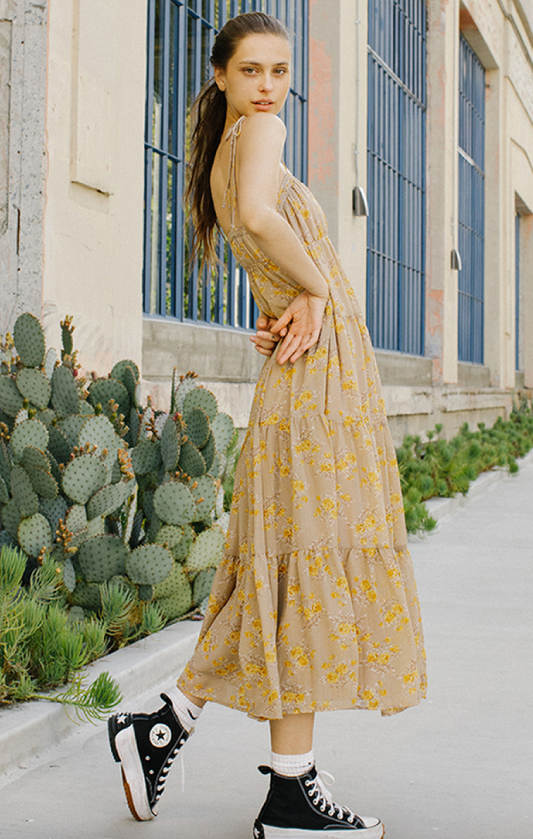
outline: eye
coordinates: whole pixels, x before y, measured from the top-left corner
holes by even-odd
[[[279,75],[283,75],[287,73],[287,69],[285,68],[277,68],[275,72]]]
[[[246,74],[250,75],[256,73],[256,68],[252,67],[246,67],[248,68],[244,68],[243,72]]]

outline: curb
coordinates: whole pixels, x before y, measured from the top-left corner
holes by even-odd
[[[494,469],[480,474],[476,480],[472,482],[466,495],[460,494],[449,498],[435,497],[424,502],[429,514],[439,523],[446,517],[464,507],[474,500],[482,495],[493,485],[503,480],[512,479],[516,476],[510,474],[508,470],[502,467],[498,467]],[[516,459],[520,469],[529,465],[533,464],[533,449],[522,458]],[[429,534],[416,535],[411,533],[408,539],[426,538]]]
[[[117,710],[124,710],[126,705],[136,700],[143,694],[153,695],[162,683],[172,683],[191,656],[200,630],[200,622],[184,621],[169,626],[157,633],[99,659],[87,667],[84,672],[93,681],[101,672],[108,671],[111,677],[118,681],[123,697]],[[62,743],[73,735],[83,732],[89,736],[106,723],[92,724],[75,722],[67,714],[61,705],[44,700],[37,700],[0,710],[0,783],[10,780],[4,775],[25,767],[28,762],[42,755],[45,751]]]

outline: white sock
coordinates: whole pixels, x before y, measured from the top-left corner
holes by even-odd
[[[190,700],[177,686],[171,690],[166,692],[166,694],[172,703],[173,708],[181,724],[186,731],[190,732],[203,709]]]
[[[294,777],[302,775],[309,771],[314,766],[314,754],[312,749],[310,752],[298,755],[282,755],[271,752],[271,767],[277,774],[289,777]]]

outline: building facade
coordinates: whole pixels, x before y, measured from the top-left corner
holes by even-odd
[[[201,275],[188,261],[189,235],[181,204],[190,104],[207,75],[211,40],[228,15],[258,8],[283,18],[293,34],[294,76],[284,118],[288,126],[287,163],[311,188],[326,211],[331,236],[365,311],[375,347],[392,429],[397,442],[405,431],[422,432],[441,421],[450,435],[463,423],[491,422],[508,413],[519,394],[533,388],[533,0],[139,0],[0,0],[0,334],[11,328],[21,310],[42,316],[50,343],[59,346],[59,319],[72,313],[82,365],[104,375],[119,357],[132,357],[141,367],[145,387],[162,406],[166,403],[172,369],[197,371],[241,427],[245,426],[255,382],[263,362],[248,340],[256,313],[245,278],[220,242],[221,266]]]

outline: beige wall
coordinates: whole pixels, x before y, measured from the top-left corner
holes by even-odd
[[[75,345],[79,349],[82,365],[105,375],[119,357],[131,357],[140,364],[142,353],[142,276],[144,168],[143,164],[146,68],[146,0],[50,0],[46,123],[47,167],[44,237],[43,312],[46,330],[53,344],[59,345],[58,322],[66,314],[72,314],[77,325]]]

